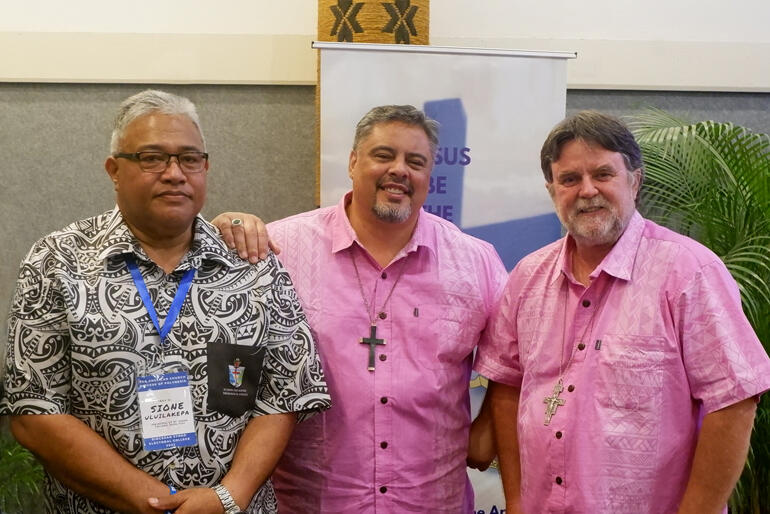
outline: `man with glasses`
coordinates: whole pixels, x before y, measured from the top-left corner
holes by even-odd
[[[0,401],[0,414],[11,414],[11,429],[18,440],[38,456],[47,471],[44,511],[62,513],[133,512],[220,513],[276,513],[276,499],[268,478],[284,449],[296,422],[330,405],[312,334],[287,274],[273,255],[254,265],[240,259],[221,242],[214,228],[198,215],[205,200],[208,156],[195,107],[188,99],[150,89],[129,98],[120,106],[105,167],[117,194],[116,209],[73,224],[38,241],[22,263],[10,318],[5,396]]]

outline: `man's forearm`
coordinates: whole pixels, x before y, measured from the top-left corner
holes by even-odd
[[[517,421],[520,389],[518,388],[490,381],[487,396],[489,398],[494,428],[495,442],[506,501],[507,511],[513,514],[520,512],[521,471],[519,450]]]
[[[486,470],[494,459],[496,454],[494,440],[494,434],[492,422],[491,403],[489,395],[485,396],[478,414],[476,418],[472,422],[469,433],[469,441],[467,461],[468,466],[482,471]]]
[[[268,479],[283,453],[290,438],[296,421],[296,414],[291,413],[258,416],[251,419],[247,425],[239,440],[230,469],[221,482],[230,492],[238,506],[245,509],[256,491]]]
[[[695,452],[692,469],[685,493],[679,510],[680,514],[696,514],[721,513],[745,464],[756,408],[755,398],[749,398],[723,409],[708,414],[704,417]]]
[[[39,458],[46,470],[68,488],[105,506],[121,512],[158,512],[150,509],[146,502],[147,497],[165,493],[169,490],[164,484],[136,467],[122,456],[99,435],[74,416],[62,415],[24,415],[11,417],[11,430],[21,445],[27,448]]]

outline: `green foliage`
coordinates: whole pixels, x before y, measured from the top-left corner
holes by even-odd
[[[43,480],[43,470],[32,454],[17,444],[6,428],[0,425],[0,512],[8,514],[31,512],[36,512],[40,510],[39,490]]]
[[[662,111],[650,110],[635,117],[630,124],[642,149],[645,163],[645,180],[640,200],[640,211],[647,217],[701,242],[721,257],[738,284],[745,312],[766,350],[770,349],[770,137],[732,124],[707,121],[692,124],[675,118]],[[770,514],[770,399],[766,394],[759,405],[747,464],[730,502],[731,512],[744,514]]]

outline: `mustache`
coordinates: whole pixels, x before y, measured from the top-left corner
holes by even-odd
[[[598,196],[590,199],[578,199],[575,204],[575,210],[579,211],[592,208],[602,207],[604,208],[609,207],[609,203],[602,197]]]
[[[402,177],[403,178],[388,176],[387,175],[382,177],[378,180],[376,184],[378,188],[383,188],[387,184],[398,184],[404,186],[407,190],[407,194],[411,197],[414,193],[414,189],[411,184],[408,178]]]

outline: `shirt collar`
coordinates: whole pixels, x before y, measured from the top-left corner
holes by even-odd
[[[352,227],[346,213],[346,206],[350,203],[352,196],[352,191],[344,195],[340,200],[334,209],[334,215],[332,218],[331,231],[332,229],[332,252],[336,253],[350,247],[357,239],[355,232]]]
[[[412,237],[404,249],[407,253],[416,251],[421,247],[425,247],[435,258],[437,255],[437,234],[436,230],[431,230],[428,220],[428,215],[420,207],[420,211]]]
[[[336,253],[350,247],[355,241],[362,249],[363,246],[358,239],[346,213],[346,207],[350,204],[352,197],[352,191],[348,191],[341,199],[335,207],[333,219],[331,227],[332,231],[332,252]],[[397,256],[394,260],[398,259],[404,255],[416,251],[421,247],[426,247],[435,257],[436,253],[436,232],[430,230],[426,218],[425,213],[420,210],[414,232],[410,240]]]
[[[590,278],[595,279],[603,271],[614,277],[625,280],[631,280],[633,267],[644,228],[644,220],[638,211],[634,211],[625,230],[613,247],[591,274]],[[563,238],[559,258],[559,268],[562,274],[568,277],[572,277],[571,254],[574,249],[574,241],[570,235]],[[558,278],[559,274],[555,274],[554,279]]]
[[[229,250],[221,238],[217,229],[198,214],[193,223],[193,239],[190,250],[186,253],[178,267],[181,270],[192,267],[199,268],[204,260],[218,261],[228,267],[236,265],[240,260],[235,253]],[[131,253],[141,260],[150,261],[148,257],[124,220],[117,205],[106,218],[100,238],[96,245],[100,250],[98,260],[104,260],[122,256],[127,253]]]

